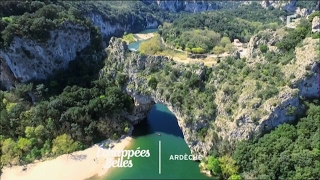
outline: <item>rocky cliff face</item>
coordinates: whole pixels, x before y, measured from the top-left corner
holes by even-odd
[[[262,7],[266,8],[267,7],[271,6],[275,8],[283,8],[287,10],[288,11],[295,11],[296,5],[297,0],[288,0],[284,1],[270,0],[263,0],[261,3]]]
[[[294,120],[294,117],[287,114],[289,107],[296,107],[298,112],[302,110],[304,106],[301,106],[301,97],[306,98],[317,98],[319,90],[318,74],[319,72],[318,68],[319,60],[318,62],[319,57],[317,53],[317,47],[319,46],[319,42],[317,39],[307,38],[302,43],[303,47],[297,47],[295,51],[295,61],[281,68],[286,77],[290,77],[290,74],[294,73],[295,78],[291,80],[291,87],[286,86],[282,88],[278,96],[265,103],[263,108],[267,113],[260,121],[260,125],[256,127],[252,126],[252,129],[259,129],[259,132],[267,131],[280,124]],[[279,52],[275,44],[281,40],[287,33],[283,28],[276,31],[266,30],[252,37],[248,45],[249,63],[253,63],[263,62],[264,58],[261,53],[258,47],[261,45],[267,45],[269,51]],[[242,124],[248,120],[243,117],[237,120]],[[272,102],[276,102],[280,104],[276,106],[272,106]]]
[[[320,18],[317,16],[315,16],[312,21],[312,32],[320,32]]]
[[[251,37],[249,41],[247,46],[248,50],[247,49],[247,54],[250,59],[254,59],[259,53],[261,53],[258,47],[261,45],[267,45],[269,50],[272,51],[278,52],[278,51],[275,45],[276,45],[276,43],[281,41],[287,33],[283,28],[275,31],[269,29],[262,31],[255,35]]]
[[[141,24],[140,25],[138,21],[137,23],[137,18],[133,15],[130,20],[128,20],[129,24],[122,25],[118,22],[114,23],[109,22],[111,21],[104,20],[103,15],[99,13],[91,13],[87,15],[92,21],[94,25],[100,28],[102,35],[108,39],[112,36],[119,36],[123,34],[125,32],[130,32],[133,30],[137,30],[141,31],[145,29],[156,28],[158,28],[160,22],[152,17],[150,16],[146,16],[145,18],[145,22]]]
[[[201,154],[207,155],[212,147],[213,145],[213,141],[203,142],[199,141],[195,138],[198,130],[208,125],[204,119],[198,119],[192,124],[187,124],[184,120],[186,115],[182,114],[181,110],[177,108],[169,101],[158,91],[153,91],[148,94],[142,94],[137,91],[136,92],[136,88],[141,87],[147,84],[139,78],[138,74],[142,71],[146,69],[152,69],[153,67],[164,68],[165,64],[172,60],[168,59],[167,57],[161,56],[142,56],[136,53],[132,53],[130,58],[127,57],[127,53],[129,52],[127,45],[119,39],[115,38],[111,38],[108,49],[108,54],[113,57],[107,60],[112,63],[114,63],[115,67],[106,67],[100,71],[101,77],[107,73],[114,73],[113,69],[123,68],[123,71],[129,75],[129,79],[128,84],[125,88],[125,92],[132,96],[134,100],[136,105],[135,110],[132,114],[127,114],[126,116],[129,120],[135,124],[140,120],[145,119],[155,103],[160,103],[165,105],[176,117],[183,133],[185,139],[193,154]],[[196,74],[202,77],[205,72],[203,68],[199,68]],[[133,84],[137,87],[129,87]],[[203,67],[203,63],[201,66]]]
[[[115,69],[122,69],[129,77],[125,91],[134,98],[141,118],[145,118],[152,107],[154,103],[161,103],[167,106],[170,111],[177,117],[178,123],[184,135],[184,137],[193,154],[208,155],[215,145],[216,139],[214,134],[217,133],[220,140],[223,139],[232,142],[258,135],[275,127],[280,124],[294,120],[294,115],[302,109],[300,97],[318,97],[318,89],[316,61],[317,55],[315,47],[317,47],[317,41],[310,39],[304,40],[305,47],[312,49],[307,56],[302,54],[302,48],[297,48],[296,52],[297,56],[297,62],[291,66],[285,67],[283,71],[288,71],[288,68],[298,68],[299,72],[293,81],[294,87],[290,87],[286,86],[281,89],[279,94],[263,103],[256,101],[256,106],[251,109],[247,108],[240,108],[238,112],[233,116],[234,121],[225,121],[224,104],[222,100],[223,96],[220,92],[220,90],[216,93],[217,115],[214,122],[215,130],[210,127],[204,139],[199,139],[197,135],[198,130],[204,127],[212,126],[207,121],[200,116],[190,124],[185,121],[188,115],[182,113],[181,109],[177,108],[174,104],[165,98],[163,94],[157,90],[150,90],[146,82],[142,79],[140,73],[144,73],[150,69],[154,68],[163,69],[165,65],[172,60],[162,56],[142,56],[136,53],[129,53],[127,45],[119,39],[112,38],[108,50],[109,57],[108,61],[114,66],[104,68],[100,74],[105,74]],[[250,93],[242,93],[238,101],[254,101],[258,99],[254,97],[254,92]],[[205,73],[203,65],[199,64],[197,74],[200,76]],[[254,120],[253,115],[256,111],[263,112],[258,121]],[[174,66],[183,71],[187,68],[184,64],[178,64]],[[297,111],[292,114],[288,114],[291,107],[296,107]],[[141,93],[138,89],[148,89],[148,93]],[[251,87],[252,82],[245,82]],[[310,66],[310,70],[306,70],[306,66]],[[148,74],[143,75],[148,77]]]
[[[75,59],[79,53],[91,44],[90,30],[84,27],[66,22],[58,29],[50,32],[51,38],[46,42],[41,43],[28,39],[23,39],[19,37],[15,37],[10,45],[10,47],[6,49],[0,49],[1,69],[0,78],[1,86],[9,90],[13,86],[15,82],[26,82],[35,79],[39,80],[44,79],[51,75],[56,71],[66,69],[68,66],[69,62]],[[106,20],[104,20],[101,13],[96,12],[97,13],[86,14],[92,21],[94,25],[100,28],[103,37],[108,40],[112,36],[119,36],[125,32],[130,32],[139,26],[138,29],[143,30],[147,28],[157,28],[159,22],[152,17],[148,16],[145,17],[145,22],[141,24],[141,22],[136,22],[136,18],[133,16],[131,20],[128,20],[131,24],[122,25],[119,23],[112,23]]]
[[[191,12],[201,12],[211,10],[221,9],[220,8],[215,2],[205,1],[204,0],[200,1],[196,0],[190,1],[170,0],[143,0],[143,2],[150,4],[152,3],[156,4],[162,9],[172,12],[178,12],[182,11]]]
[[[156,103],[149,97],[143,96],[138,94],[127,91],[128,94],[130,94],[134,101],[134,108],[132,112],[128,113],[129,112],[124,112],[124,116],[130,121],[132,125],[135,125],[139,123],[147,117],[150,111],[154,105]]]
[[[255,1],[247,1],[243,0],[235,1],[226,1],[228,2],[220,1],[209,1],[201,0],[203,1],[195,0],[190,1],[178,0],[141,0],[144,2],[148,4],[152,4],[150,3],[156,4],[162,9],[172,12],[178,12],[183,11],[196,13],[194,12],[200,12],[212,10],[216,10],[224,8],[237,8],[238,6],[245,5],[249,4]],[[272,7],[277,8],[282,8],[290,12],[292,12],[298,14],[302,16],[306,16],[311,13],[313,9],[309,9],[296,7],[297,0],[288,0],[284,1],[272,0],[262,0],[258,2],[261,4],[262,8]]]
[[[10,68],[7,64],[4,59],[0,59],[0,89],[9,89],[14,85],[13,83],[18,80],[14,77],[14,76]]]
[[[34,79],[44,79],[56,71],[67,68],[69,62],[73,60],[77,55],[80,52],[89,45],[91,39],[89,30],[83,27],[66,22],[61,28],[50,32],[51,37],[45,44],[28,39],[23,39],[19,37],[14,38],[8,49],[0,49],[0,56],[2,60],[2,67],[7,69],[1,73],[1,80],[5,86],[9,88],[14,83],[10,80],[16,79],[20,82],[25,82]]]
[[[300,16],[305,17],[310,14],[312,13],[312,11],[316,9],[316,7],[310,8],[311,9],[297,7],[297,0],[278,1],[276,0],[264,0],[261,2],[261,6],[264,8],[272,7],[277,8],[282,8],[289,12],[293,13]]]

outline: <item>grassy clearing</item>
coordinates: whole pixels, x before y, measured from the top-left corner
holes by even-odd
[[[212,57],[208,57],[204,59],[196,59],[188,58],[186,53],[177,51],[175,50],[170,49],[166,49],[160,52],[157,52],[156,55],[166,56],[167,57],[171,58],[175,61],[185,63],[197,63],[202,62],[207,66],[211,66],[217,64],[217,59]]]
[[[173,58],[178,58],[182,60],[186,60],[187,58],[187,57],[186,53],[181,52],[170,49],[166,49],[160,52],[157,52],[156,55],[167,56]]]

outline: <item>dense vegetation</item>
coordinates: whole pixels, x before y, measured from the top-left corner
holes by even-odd
[[[230,53],[235,52],[236,47],[231,42],[230,38],[226,37],[221,38],[219,34],[209,30],[195,30],[191,31],[185,31],[182,36],[185,37],[181,43],[182,47],[178,45],[174,46],[165,43],[162,39],[159,34],[152,38],[141,43],[138,50],[140,53],[145,54],[153,55],[161,52],[165,50],[172,50],[182,52],[184,52],[180,50],[185,46],[184,51],[188,53],[199,54],[203,54],[207,52],[211,52],[215,54],[220,54],[225,52]],[[130,36],[127,35],[123,37],[124,41],[128,41]],[[166,23],[162,26],[165,27]]]
[[[124,41],[128,43],[126,44],[129,44],[136,41],[136,40],[133,35],[134,34],[130,33],[129,34],[125,32],[122,38],[123,38]]]
[[[159,62],[152,61],[152,63],[145,67],[137,74],[138,80],[128,85],[128,89],[135,89],[144,94],[151,94],[164,97],[165,101],[174,104],[175,108],[179,109],[182,114],[186,114],[183,119],[188,123],[194,123],[193,120],[200,117],[209,121],[216,115],[216,106],[214,102],[214,93],[222,89],[225,101],[220,104],[227,104],[226,112],[230,117],[240,107],[246,109],[250,109],[252,105],[248,103],[237,101],[242,91],[246,91],[246,84],[243,83],[245,79],[255,79],[254,90],[256,97],[260,98],[263,102],[278,94],[278,89],[288,83],[290,79],[283,79],[284,76],[279,68],[283,65],[277,61],[270,61],[267,63],[258,63],[251,68],[246,65],[245,59],[240,60],[238,59],[228,58],[219,63],[216,67],[212,68],[196,65],[185,65],[177,64],[172,61],[165,62],[163,70],[159,69]],[[308,104],[309,109],[307,113],[307,117],[300,119],[298,125],[281,125],[274,131],[259,140],[244,142],[235,148],[237,153],[233,154],[234,147],[230,147],[227,142],[214,140],[217,144],[217,152],[212,152],[212,155],[203,161],[204,168],[211,171],[214,176],[224,179],[274,179],[277,177],[284,179],[308,179],[319,176],[317,169],[320,164],[316,164],[319,159],[319,149],[318,144],[320,105]],[[109,61],[107,66],[110,70],[115,69],[119,72],[124,71],[125,66],[120,66],[115,62]],[[208,128],[213,128],[210,123],[210,127],[201,129],[198,133],[198,139],[206,138]],[[196,73],[200,69],[205,70],[203,76]],[[132,59],[131,68],[135,68],[136,62]],[[270,161],[269,155],[274,156],[274,160]],[[306,162],[299,156],[307,158]],[[262,115],[255,114],[257,119]],[[134,59],[140,59],[136,55]],[[179,71],[182,67],[185,71]],[[290,160],[293,155],[296,158]]]
[[[214,119],[215,111],[214,94],[222,91],[224,98],[221,100],[225,106],[224,113],[231,118],[239,108],[244,109],[254,106],[257,103],[239,101],[240,96],[244,93],[254,92],[257,99],[258,108],[265,102],[279,93],[279,89],[285,86],[292,86],[291,81],[294,77],[286,77],[281,69],[285,65],[295,60],[294,46],[280,53],[271,52],[266,51],[263,55],[266,61],[262,62],[258,62],[249,66],[246,59],[238,59],[234,57],[229,57],[212,67],[204,67],[197,65],[186,65],[186,69],[182,73],[179,69],[181,65],[177,66],[174,62],[168,62],[161,70],[154,67],[138,74],[148,82],[152,79],[154,85],[155,81],[157,85],[155,89],[176,107],[181,109],[183,114],[186,114],[186,121],[192,122],[193,117],[202,117],[209,120]],[[281,41],[279,43],[286,44],[287,36],[296,39],[296,43],[300,43],[307,35],[310,35],[309,31],[305,30],[298,34],[295,32],[300,32],[300,28],[305,29],[309,29],[310,23],[303,23],[295,30],[289,31],[288,35]],[[140,47],[141,51],[149,49],[146,47],[156,47],[160,48],[160,44],[156,45],[158,41],[157,42],[155,37],[153,41],[145,41],[145,45]],[[263,113],[259,111],[254,111],[252,115],[255,123]],[[143,93],[150,93],[148,87],[142,86],[137,89]],[[204,74],[201,75],[195,74],[196,70],[204,68]],[[227,44],[230,43],[227,37],[219,42]],[[249,83],[254,85],[249,87],[245,84]],[[202,111],[197,111],[197,109],[202,109]],[[274,106],[278,103],[274,102]],[[258,35],[263,37],[263,34]]]
[[[1,135],[1,146],[2,152],[1,161],[2,165],[26,163],[31,162],[36,159],[72,152],[76,150],[82,149],[101,139],[112,138],[116,139],[120,135],[128,132],[129,128],[129,124],[121,114],[124,111],[130,111],[132,107],[132,100],[128,95],[124,95],[119,86],[123,80],[119,79],[115,80],[111,77],[102,80],[94,81],[90,87],[84,88],[77,86],[69,86],[65,87],[62,93],[56,96],[51,96],[46,100],[43,95],[47,92],[47,87],[42,84],[33,87],[32,84],[28,85],[19,85],[11,92],[0,92],[1,122],[0,121]],[[34,92],[37,102],[33,105],[28,101],[29,97],[28,92]]]
[[[308,9],[316,7],[318,2],[315,0],[312,0],[308,1],[298,1],[296,2],[296,6],[302,8],[306,8]]]
[[[143,94],[151,94],[155,93],[162,96],[167,101],[171,103],[184,114],[186,123],[193,123],[194,119],[200,118],[207,120],[209,124],[216,116],[216,99],[215,95],[222,93],[223,98],[218,100],[223,107],[219,113],[225,115],[231,122],[239,109],[257,109],[263,107],[262,104],[279,93],[280,89],[288,85],[291,86],[291,81],[294,76],[286,77],[282,70],[282,66],[290,62],[294,61],[295,55],[292,51],[285,51],[282,53],[266,52],[264,55],[267,61],[259,62],[249,66],[246,59],[238,59],[234,57],[229,57],[221,61],[213,67],[208,67],[198,64],[187,64],[185,65],[177,64],[173,61],[163,62],[162,68],[159,67],[160,60],[151,63],[150,67],[146,67],[137,73],[137,77],[142,83],[133,82],[127,86]],[[113,58],[114,55],[110,55],[106,67],[112,72],[114,72],[113,68],[120,72],[125,71],[123,66],[119,67]],[[160,41],[156,36],[153,40],[145,42],[145,46],[141,46],[140,50],[149,49],[145,47],[159,47],[155,45]],[[252,110],[251,114],[254,123],[258,123],[259,118],[265,113],[260,110]],[[256,100],[239,101],[240,96],[244,96],[253,92]],[[128,56],[128,58],[132,59],[130,67],[137,68],[136,60],[144,57]],[[208,129],[212,128],[210,127],[199,130],[198,134],[200,138],[204,138]],[[224,38],[224,43],[229,43],[228,39]],[[276,106],[278,102],[274,101],[272,105]]]
[[[86,27],[91,33],[91,44],[79,54],[75,60],[70,62],[68,69],[57,72],[45,81],[28,84],[18,84],[9,92],[0,91],[0,126],[1,132],[0,136],[1,160],[0,166],[30,163],[34,160],[58,155],[85,148],[100,140],[110,138],[116,138],[129,131],[129,124],[121,114],[125,111],[130,112],[132,107],[132,99],[127,95],[123,94],[120,87],[126,79],[125,75],[117,78],[107,77],[103,80],[97,80],[99,71],[103,66],[101,46],[101,33],[89,20],[84,18],[72,3],[56,2],[25,2],[20,3],[0,2],[1,16],[1,46],[8,45],[14,36],[19,36],[23,38],[29,38],[43,42],[48,39],[50,30],[61,28],[61,24],[66,21]]]
[[[138,32],[144,30],[146,23],[146,18],[150,21],[156,20],[160,22],[165,20],[170,22],[180,15],[177,14],[166,13],[160,10],[156,4],[147,5],[140,1],[129,1],[124,3],[115,1],[104,1],[96,2],[88,1],[84,3],[83,2],[69,1],[53,1],[48,0],[43,2],[38,1],[26,2],[0,2],[0,30],[1,34],[0,43],[0,47],[7,46],[10,44],[14,36],[29,38],[40,41],[46,41],[50,36],[50,30],[58,29],[62,27],[63,22],[70,22],[81,25],[87,28],[93,28],[92,23],[90,19],[93,13],[101,15],[102,19],[113,25],[115,24],[126,25],[131,24],[130,32]],[[116,31],[114,35],[119,36],[123,35],[124,31]],[[131,20],[135,18],[135,22]]]
[[[289,51],[295,48],[299,42],[300,42],[309,34],[310,34],[311,27],[311,23],[306,20],[307,19],[302,19],[299,25],[294,29],[289,31],[289,34],[282,39],[281,42],[277,43],[276,45],[279,49]]]
[[[147,54],[152,55],[156,53],[164,50],[165,48],[165,47],[162,42],[160,37],[159,34],[156,34],[155,36],[150,39],[146,41],[142,42],[141,43],[138,50],[142,54]]]
[[[81,25],[88,29],[94,28],[89,20],[85,19],[77,9],[73,8],[67,9],[63,6],[51,4],[45,5],[39,2],[40,3],[36,3],[36,8],[40,8],[31,14],[27,12],[20,16],[9,16],[1,18],[1,33],[2,35],[0,41],[2,46],[9,46],[9,45],[14,37],[15,36],[26,38],[33,39],[37,41],[44,42],[50,38],[50,31],[55,29],[62,28],[62,24],[67,21],[72,23]]]
[[[319,101],[315,99],[314,103],[306,103],[308,109],[305,117],[299,119],[297,125],[284,124],[280,125],[274,130],[260,138],[255,140],[243,141],[236,146],[235,152],[231,152],[218,158],[210,156],[203,161],[204,168],[212,172],[214,176],[232,180],[251,179],[316,179],[320,177],[320,148],[319,144],[320,109]]]
[[[292,86],[291,81],[295,75],[286,76],[283,67],[289,63],[295,63],[295,48],[302,46],[301,41],[311,35],[310,22],[302,19],[300,25],[294,30],[285,29],[286,35],[276,44],[281,51],[276,53],[269,50],[267,45],[263,44],[255,48],[260,50],[260,55],[266,61],[256,62],[249,66],[247,58],[239,59],[232,57],[223,59],[213,67],[207,67],[200,64],[178,64],[173,61],[167,61],[136,54],[126,54],[126,58],[131,60],[129,66],[119,66],[116,59],[111,55],[106,67],[111,73],[115,69],[119,72],[128,71],[127,67],[140,69],[135,76],[136,80],[129,83],[128,88],[141,93],[163,98],[165,102],[172,104],[181,114],[185,115],[183,118],[187,124],[196,124],[195,119],[204,120],[208,125],[197,132],[198,139],[207,140],[210,129],[214,129],[217,133],[220,129],[215,127],[212,122],[217,115],[217,101],[221,107],[219,113],[223,115],[226,120],[234,121],[237,111],[246,110],[251,116],[254,123],[259,124],[259,119],[266,114],[262,111],[265,102],[271,103],[275,108],[280,102],[273,98],[285,87]],[[301,162],[296,153],[290,151],[299,148],[304,148],[301,144],[288,146],[293,140],[289,142],[285,139],[277,140],[280,135],[276,135],[265,143],[255,146],[256,142],[247,142],[236,149],[236,155],[232,153],[235,148],[230,146],[227,141],[221,141],[215,132],[209,135],[214,137],[215,146],[211,156],[204,160],[204,168],[211,171],[214,176],[226,179],[274,179],[278,177],[283,179],[320,177],[315,170],[319,167],[314,159],[319,159],[318,149],[312,149],[307,153],[308,163]],[[298,164],[294,167],[288,164],[281,165],[281,161],[287,160],[280,158],[274,160],[271,164],[268,155],[262,155],[256,163],[252,161],[253,155],[258,149],[264,152],[278,154],[287,149],[288,154],[296,155],[297,159],[288,162]],[[307,127],[300,131],[305,134],[296,135],[295,138],[301,138],[305,135],[313,138],[311,147],[315,148],[316,136],[319,132],[317,124],[315,128]],[[319,120],[319,107],[311,105],[306,117],[313,119],[308,126]],[[150,46],[160,47],[159,39],[155,38],[151,41],[146,41],[144,45],[140,50]],[[294,127],[293,125],[281,125],[278,130],[270,132],[273,134],[283,133],[286,137],[287,126]],[[272,37],[263,32],[258,34],[258,38],[268,41]],[[287,111],[288,116],[294,115],[297,108],[292,106]],[[225,37],[218,42],[225,45],[231,43],[229,38]],[[239,101],[244,97],[253,96],[252,100]],[[144,66],[138,65],[142,61],[147,61]],[[259,146],[269,148],[268,152]],[[250,149],[240,150],[251,145]],[[275,144],[274,148],[270,146],[270,142]],[[305,139],[300,142],[306,141],[311,143],[309,139]],[[246,165],[242,167],[242,158]],[[292,38],[295,42],[287,42]],[[297,124],[297,128],[304,125]],[[269,134],[264,137],[269,139]],[[298,153],[302,153],[306,150],[302,150]],[[215,96],[218,93],[220,97]]]
[[[287,124],[279,125],[275,130],[259,139],[254,141],[242,142],[237,147],[233,157],[236,161],[236,164],[240,167],[239,171],[244,175],[245,179],[316,179],[320,178],[320,174],[319,170],[320,166],[320,149],[319,145],[320,121],[320,106],[317,100],[316,103],[307,103],[308,109],[306,116],[300,119],[296,126]]]
[[[185,50],[188,48],[202,48],[204,52],[211,52],[213,47],[218,44],[219,40],[215,38],[208,43],[208,39],[203,31],[214,33],[219,33],[212,36],[216,37],[220,33],[220,39],[222,35],[228,37],[232,40],[238,39],[242,42],[248,42],[251,36],[261,30],[268,28],[276,29],[282,22],[278,18],[286,16],[286,12],[278,9],[270,10],[263,9],[257,3],[253,3],[247,6],[242,6],[236,9],[226,10],[222,10],[210,12],[189,15],[187,16],[183,16],[177,19],[171,24],[166,24],[159,29],[160,34],[164,39],[165,41],[175,47]]]

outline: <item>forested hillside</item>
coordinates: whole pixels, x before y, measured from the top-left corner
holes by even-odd
[[[94,26],[90,20],[85,18],[83,12],[79,11],[80,3],[48,1],[43,2],[36,1],[19,3],[11,2],[0,2],[1,48],[6,49],[15,36],[33,40],[44,43],[49,39],[51,30],[58,30],[64,22],[70,22],[77,26],[82,26],[91,32],[91,45],[81,52],[75,60],[71,61],[67,70],[60,70],[44,81],[35,81],[23,84],[18,83],[9,91],[0,91],[0,122],[1,168],[6,165],[26,164],[38,159],[46,158],[63,154],[86,148],[96,142],[109,138],[116,139],[129,132],[130,124],[123,116],[123,112],[131,112],[133,105],[131,97],[123,93],[120,87],[126,77],[113,78],[98,80],[98,74],[103,65],[101,44],[102,39],[101,32]],[[122,18],[117,13],[116,9],[110,5],[105,5],[104,10],[117,16],[108,18]],[[88,3],[80,7],[86,8],[88,13],[93,4]],[[125,15],[126,10],[130,12],[130,7],[119,13]]]
[[[280,125],[274,130],[258,139],[240,142],[236,147],[234,152],[228,152],[224,155],[220,157],[210,156],[204,163],[204,168],[211,171],[214,176],[229,180],[252,179],[318,179],[320,176],[319,167],[320,169],[320,147],[319,143],[320,123],[320,107],[318,99],[311,102],[305,102],[308,109],[304,117],[297,118],[295,125],[287,124]]]
[[[319,143],[320,125],[320,109],[319,100],[314,100],[316,101],[307,103],[308,109],[305,117],[298,119],[298,123],[294,125],[285,124],[278,126],[275,130],[259,139],[253,141],[243,142],[238,145],[233,156],[236,161],[236,164],[240,167],[239,171],[243,173],[245,179],[250,179],[254,177],[260,179],[316,179],[320,178],[320,174],[319,170],[320,166],[320,147]]]
[[[201,48],[203,52],[211,52],[215,46],[223,46],[223,43],[220,43],[220,39],[224,36],[229,38],[232,41],[237,38],[242,42],[248,42],[252,35],[264,29],[270,28],[275,29],[284,24],[280,19],[280,17],[285,18],[287,14],[284,10],[276,9],[270,10],[264,9],[257,3],[253,3],[247,6],[242,6],[236,9],[215,11],[211,12],[204,12],[200,14],[194,14],[186,16],[183,16],[177,19],[171,24],[164,24],[159,30],[160,34],[166,42],[177,48],[185,50],[196,48]],[[211,39],[212,35],[211,34],[218,37]]]
[[[28,38],[40,41],[45,41],[50,37],[49,30],[58,29],[63,22],[71,22],[75,24],[82,25],[88,28],[93,28],[90,18],[92,14],[101,15],[104,21],[108,21],[111,25],[117,23],[123,26],[132,25],[130,32],[138,32],[144,30],[146,20],[151,20],[155,19],[161,21],[166,21],[170,22],[174,19],[179,16],[179,14],[165,13],[157,6],[153,4],[147,5],[140,1],[130,1],[126,2],[108,1],[95,2],[91,1],[84,2],[68,1],[52,1],[48,0],[43,2],[39,1],[25,2],[19,2],[18,4],[14,2],[1,2],[0,7],[0,28],[1,34],[0,43],[0,47],[9,45],[13,37],[16,36]],[[123,30],[115,33],[120,37],[124,32]]]
[[[64,22],[71,22],[71,23],[83,26],[88,29],[92,29],[92,37],[95,37],[98,32],[95,32],[95,29],[91,22],[83,16],[81,14],[76,8],[63,6],[63,4],[57,4],[47,3],[36,1],[31,3],[22,3],[17,5],[13,5],[12,2],[4,3],[0,4],[1,9],[3,9],[0,22],[1,26],[1,32],[0,47],[8,47],[12,41],[15,36],[31,39],[35,40],[39,42],[46,42],[50,37],[50,31],[55,29],[59,29]]]
[[[92,86],[84,88],[77,86],[66,86],[61,94],[45,98],[48,94],[48,89],[53,89],[58,85],[52,81],[51,86],[45,86],[41,84],[34,86],[32,84],[24,85],[18,85],[12,92],[6,92],[0,91],[1,122],[0,120],[1,136],[0,135],[2,155],[1,158],[1,166],[29,163],[37,159],[68,153],[88,147],[95,142],[108,138],[117,139],[120,135],[128,133],[130,127],[128,121],[122,116],[122,112],[131,112],[133,103],[130,96],[123,94],[119,86],[123,80],[119,79],[115,81],[111,78],[92,82]],[[33,91],[35,95],[36,103],[32,104],[28,93]]]

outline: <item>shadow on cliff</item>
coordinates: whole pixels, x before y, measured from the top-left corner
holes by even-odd
[[[132,135],[134,137],[140,136],[144,136],[156,133],[163,133],[173,135],[179,137],[184,138],[183,135],[182,131],[179,126],[176,117],[168,110],[162,105],[158,104],[153,107],[150,112],[146,120],[142,121],[140,124],[136,125]]]

